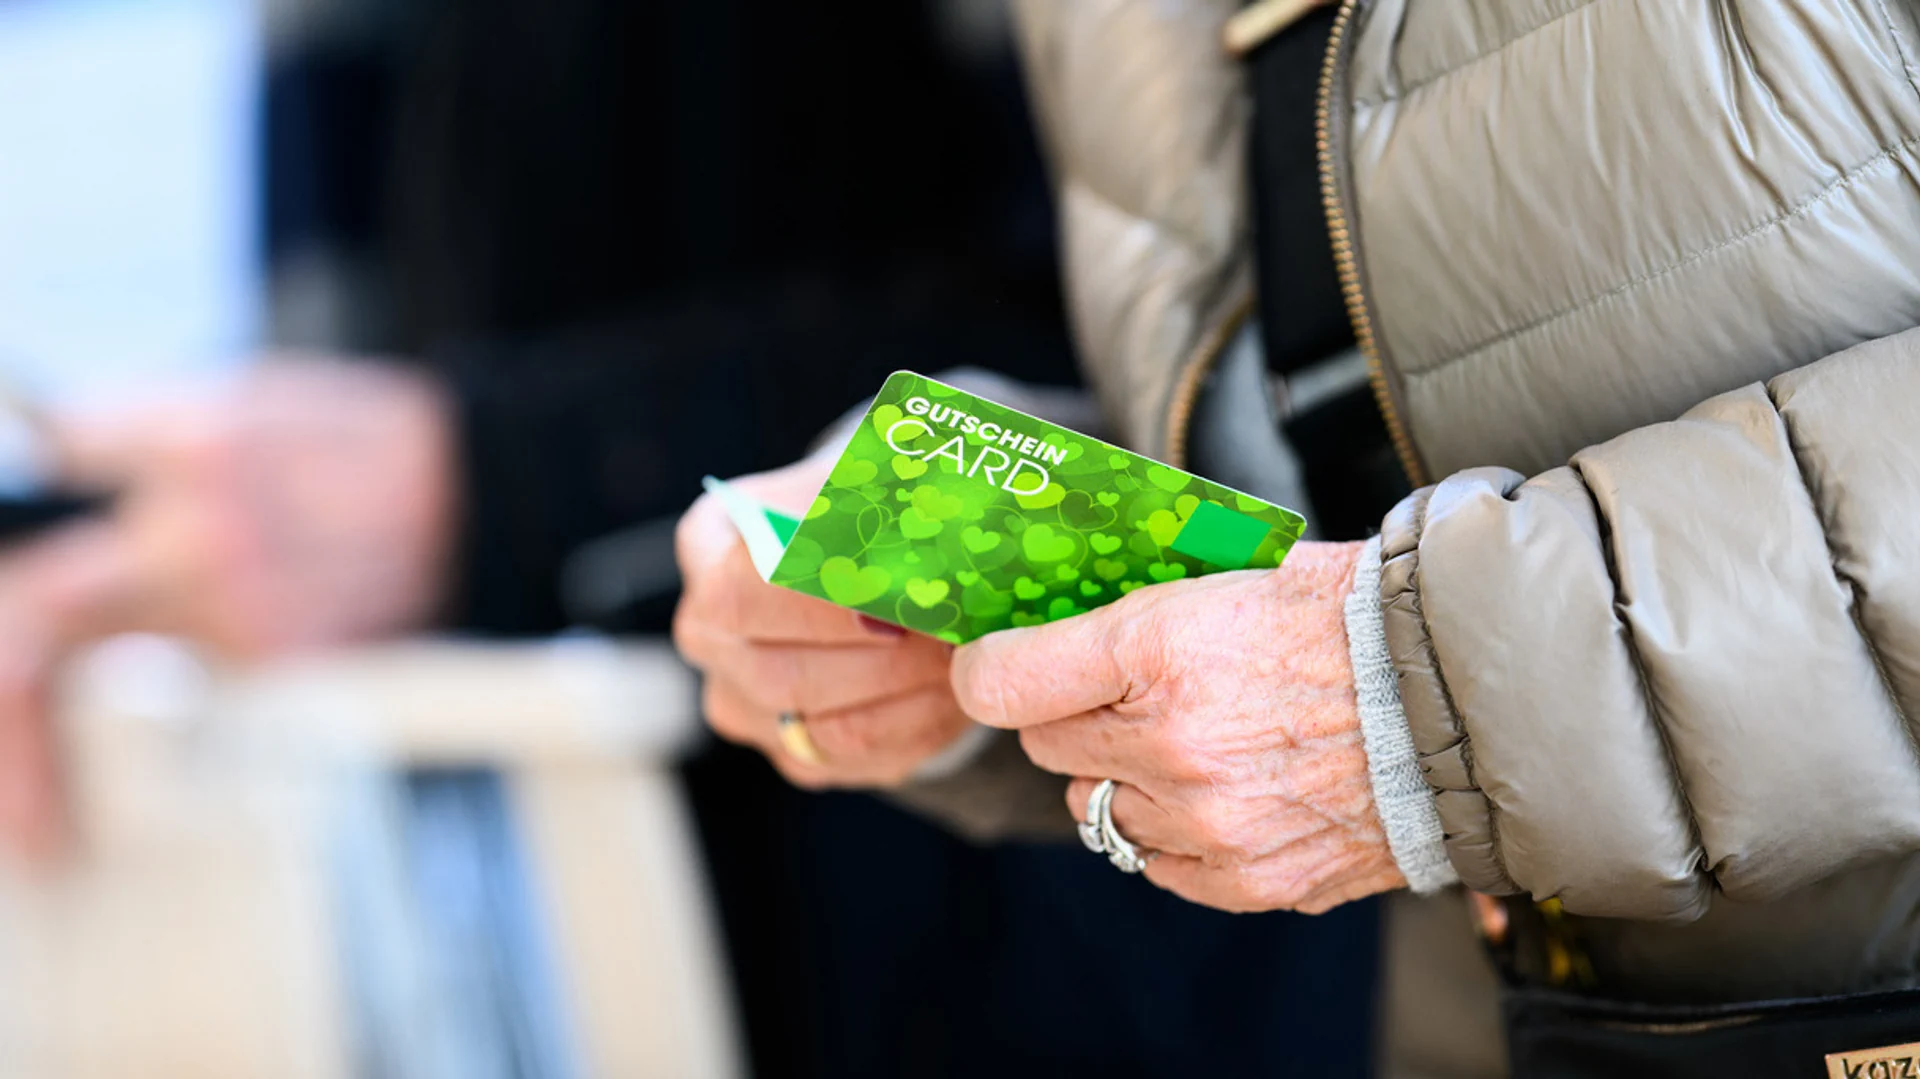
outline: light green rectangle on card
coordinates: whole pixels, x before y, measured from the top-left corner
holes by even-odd
[[[1209,564],[1228,569],[1240,569],[1252,564],[1270,528],[1267,522],[1209,501],[1202,501],[1194,509],[1174,538],[1171,549]]]

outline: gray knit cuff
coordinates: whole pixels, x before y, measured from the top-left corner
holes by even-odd
[[[1442,828],[1433,795],[1422,776],[1407,717],[1402,707],[1380,607],[1381,540],[1376,536],[1362,549],[1344,613],[1363,736],[1375,800],[1395,862],[1415,893],[1431,893],[1460,880],[1445,851]]]

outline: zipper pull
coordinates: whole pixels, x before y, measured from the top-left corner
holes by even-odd
[[[1226,52],[1236,59],[1244,57],[1263,43],[1296,22],[1314,8],[1327,5],[1332,0],[1256,0],[1227,19],[1222,30],[1222,44]]]

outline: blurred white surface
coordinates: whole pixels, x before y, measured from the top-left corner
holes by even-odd
[[[205,370],[218,358],[238,356],[253,342],[260,313],[255,134],[261,60],[257,14],[251,0],[10,0],[0,4],[0,378],[27,386],[36,396],[93,396],[130,382]]]
[[[698,726],[693,680],[665,647],[570,641],[517,648],[419,644],[313,661],[197,683],[151,641],[114,644],[75,672],[67,728],[84,840],[76,862],[54,874],[0,874],[0,1077],[30,1079],[346,1078],[354,1068],[343,947],[329,856],[341,820],[379,818],[364,802],[370,779],[392,764],[495,765],[504,772],[572,1037],[578,1076],[736,1077],[744,1074],[722,956],[691,823],[669,763]]]

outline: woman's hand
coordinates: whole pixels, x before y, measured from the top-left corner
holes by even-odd
[[[117,491],[108,543],[94,550],[92,585],[57,612],[66,637],[89,639],[130,629],[178,634],[233,657],[257,658],[390,636],[428,623],[443,599],[446,563],[456,525],[457,466],[450,407],[439,384],[418,372],[375,363],[320,357],[268,357],[230,383],[196,388],[109,414],[56,419],[54,445],[59,476],[69,487]]]
[[[726,739],[758,748],[791,781],[806,788],[896,786],[973,726],[954,699],[949,680],[952,647],[765,582],[755,570],[734,527],[716,498],[704,496],[684,515],[675,538],[685,590],[674,621],[674,639],[685,659],[705,673],[704,710],[711,726]],[[735,481],[735,485],[764,504],[794,512],[806,506],[822,486],[834,458],[820,454],[787,468]],[[805,738],[781,738],[779,716],[791,712],[804,722]]]
[[[50,528],[0,549],[0,849],[42,860],[59,855],[68,838],[52,685],[65,658],[90,642],[115,633],[142,631],[181,635],[225,655],[253,658],[389,635],[425,623],[438,605],[454,515],[455,468],[447,406],[437,385],[417,373],[368,363],[291,357],[264,361],[235,380],[100,414],[49,417],[50,450],[57,480],[70,487],[115,492],[112,512]]]
[[[1144,871],[1156,884],[1195,902],[1229,911],[1298,910],[1317,914],[1349,900],[1403,886],[1375,808],[1359,723],[1342,610],[1360,544],[1298,544],[1279,570],[1235,572],[1144,588],[1105,608],[1048,625],[991,634],[958,650],[952,677],[963,710],[985,724],[1019,730],[1024,748],[1038,767],[1072,777],[1067,806],[1079,818],[1098,779],[1121,783],[1111,806],[1116,829],[1136,846],[1158,852]]]

